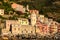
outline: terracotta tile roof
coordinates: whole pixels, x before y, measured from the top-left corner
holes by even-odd
[[[40,12],[37,10],[31,10],[28,12],[32,13],[36,13],[36,14]]]

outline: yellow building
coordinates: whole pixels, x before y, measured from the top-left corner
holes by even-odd
[[[19,21],[20,25],[29,25],[29,23],[28,19],[22,18],[18,18],[18,23]]]

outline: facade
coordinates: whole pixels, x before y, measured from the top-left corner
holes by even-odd
[[[21,28],[20,24],[12,24],[11,31],[13,35],[18,35],[20,31],[20,26]]]
[[[48,25],[48,18],[45,17],[44,19],[44,23]]]
[[[4,9],[0,9],[0,15],[4,15]]]
[[[2,35],[8,35],[9,33],[10,32],[6,29],[2,29]]]
[[[49,31],[49,27],[45,24],[43,24],[42,28],[41,26],[43,34],[41,35],[47,36],[45,35],[50,35]]]
[[[29,23],[28,19],[22,18],[18,18],[18,23],[19,21],[20,25],[29,25]]]
[[[39,18],[40,16],[40,22],[42,22],[43,24],[44,20],[44,15],[40,15]]]
[[[19,26],[12,25],[12,34],[15,35],[20,34],[20,35],[25,34],[29,35],[27,34],[35,35],[35,27],[33,27],[30,25],[21,25],[23,26],[19,25]]]
[[[6,29],[8,29],[9,30],[11,25],[14,24],[19,24],[17,20],[6,20]]]
[[[58,25],[58,33],[60,33],[60,22]]]
[[[60,23],[58,26],[55,21],[52,20],[54,19],[49,19],[45,17],[43,16],[45,15],[39,15],[38,16],[39,12],[38,10],[29,10],[28,6],[27,4],[27,9],[30,13],[31,25],[29,25],[29,23],[28,19],[22,18],[18,18],[18,20],[6,20],[6,28],[2,29],[2,34],[4,35],[8,35],[9,31],[10,32],[14,35],[18,35],[19,34],[20,35],[25,34],[30,35],[28,34],[32,35],[36,35],[36,33],[42,36],[51,35],[56,34],[54,33],[60,32]],[[23,6],[21,5],[19,5],[15,3],[13,3],[12,6],[12,8],[17,10],[18,11],[25,12],[25,10]],[[0,9],[0,15],[4,15],[4,11],[1,11]]]
[[[39,32],[39,34],[43,36],[48,35],[50,35],[49,31],[49,27],[45,24],[40,23],[42,22],[37,21],[37,24],[36,24],[39,29],[40,34]],[[36,30],[38,30],[37,28]]]
[[[54,34],[57,33],[58,30],[57,27],[56,23],[53,21],[50,26],[50,34]]]
[[[31,24],[33,27],[36,23],[37,17],[36,19],[36,14],[34,13],[35,14],[31,14]]]
[[[53,19],[48,19],[48,27],[50,27],[50,26],[53,21]]]
[[[36,24],[37,18],[39,11],[35,10],[30,10],[31,18],[31,25],[34,26]]]

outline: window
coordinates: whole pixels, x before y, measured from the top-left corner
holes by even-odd
[[[13,29],[16,30],[16,28]]]
[[[23,25],[23,22],[22,23]]]
[[[25,32],[28,33],[28,31]]]
[[[3,14],[2,12],[1,14]]]
[[[21,22],[20,23],[21,25]]]
[[[20,30],[20,28],[17,29]]]
[[[27,22],[26,23],[27,25]]]
[[[21,31],[22,33],[23,35],[23,31]]]
[[[33,33],[33,31],[30,32]]]
[[[15,26],[16,27],[18,27],[17,23]]]

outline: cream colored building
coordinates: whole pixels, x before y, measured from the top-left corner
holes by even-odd
[[[44,20],[44,15],[40,15],[39,18],[40,16],[40,22],[42,22],[43,24]]]
[[[50,30],[51,34],[53,34],[57,33],[58,29],[55,21],[53,21],[50,26]]]
[[[13,24],[18,24],[20,23],[16,20],[6,20],[6,28],[9,32],[10,28],[10,26]]]
[[[44,23],[48,25],[48,18],[45,17],[44,19]]]
[[[35,12],[34,14],[31,14],[31,25],[34,26],[35,25],[37,20]]]
[[[38,13],[39,15],[39,11],[37,10],[30,10],[30,12],[31,16],[30,14],[31,21],[31,25],[34,26],[36,24]]]
[[[0,9],[0,15],[4,15],[4,9]]]
[[[26,35],[31,34],[35,35],[35,27],[33,27],[30,25],[24,25],[20,26],[22,25],[16,26],[17,25],[12,25],[12,34],[14,35],[21,34],[19,35],[24,34],[28,34]]]
[[[53,21],[53,19],[48,19],[48,27],[50,27],[50,26]]]
[[[12,29],[12,34],[15,35],[19,34],[20,28],[21,27],[20,24],[12,24],[12,28],[11,31]]]
[[[9,33],[9,31],[5,28],[3,29],[2,30],[2,37],[4,35],[8,35]]]
[[[19,21],[20,25],[29,25],[29,23],[28,19],[22,18],[18,18],[18,23]]]

